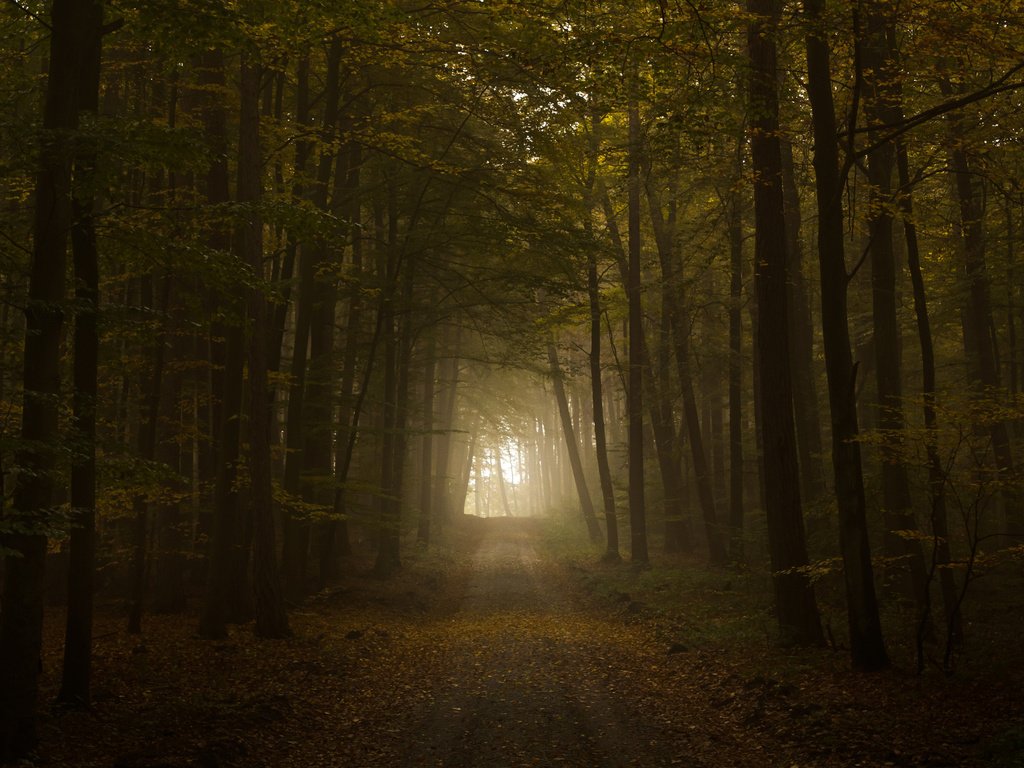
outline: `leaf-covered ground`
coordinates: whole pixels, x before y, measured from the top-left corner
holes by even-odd
[[[143,637],[125,635],[121,616],[103,615],[97,629],[95,707],[87,712],[46,709],[39,765],[132,768],[216,768],[234,766],[757,766],[1024,766],[1024,702],[1019,665],[1009,664],[998,678],[918,676],[897,672],[868,676],[848,672],[844,655],[826,651],[783,652],[748,638],[730,642],[687,626],[687,619],[649,611],[627,594],[601,594],[594,587],[607,565],[564,565],[542,553],[532,527],[496,520],[447,556],[416,554],[397,578],[384,582],[360,574],[358,567],[338,586],[293,611],[294,640],[256,641],[248,627],[237,627],[226,643],[199,640],[194,617],[149,617]],[[60,614],[49,615],[44,696],[52,696],[59,668]],[[716,596],[708,595],[703,611],[712,612]]]

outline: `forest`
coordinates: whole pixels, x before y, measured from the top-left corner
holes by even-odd
[[[124,768],[228,768],[234,766],[1024,766],[1024,281],[1024,2],[1002,0],[7,0],[0,16],[0,764]]]

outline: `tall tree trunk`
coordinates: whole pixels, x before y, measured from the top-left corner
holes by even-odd
[[[353,285],[348,298],[346,329],[340,380],[339,425],[336,436],[335,451],[336,461],[333,515],[337,522],[336,536],[340,542],[340,554],[347,555],[351,553],[346,487],[358,433],[358,426],[364,394],[362,390],[358,398],[354,394],[359,345],[361,340],[363,307],[360,294],[363,266],[362,206],[360,192],[362,149],[360,144],[353,142],[348,146],[344,196],[347,213],[350,219],[349,236],[351,243],[350,277]],[[372,362],[367,362],[367,369],[372,371]]]
[[[547,345],[547,353],[553,388],[559,413],[573,479],[582,513],[591,541],[597,543],[601,538],[601,532],[586,482],[576,436],[565,390],[562,372],[554,343],[550,340]]]
[[[669,375],[664,365],[668,362],[663,350],[672,336],[669,317],[675,302],[671,282],[662,279],[662,316],[659,331],[659,346],[662,350],[658,360],[660,368],[656,376],[645,334],[642,335],[639,356],[645,374],[644,381],[651,395],[646,399],[661,476],[665,509],[665,547],[668,552],[689,551],[692,547],[692,534],[684,496],[685,484],[679,447],[681,441],[675,435],[669,389]],[[622,284],[629,285],[629,260],[628,249],[623,243],[612,204],[606,190],[602,192],[602,201],[608,233],[615,247]],[[656,212],[652,206],[652,216],[660,215],[660,211]],[[657,387],[658,380],[664,385]]]
[[[157,305],[153,289],[153,276],[147,274],[142,277],[140,289],[141,315],[157,315],[159,324],[152,344],[145,350],[149,369],[140,375],[140,393],[145,393],[145,405],[141,410],[137,439],[138,455],[142,461],[152,463],[155,459],[161,395],[166,384],[164,374],[167,335],[168,283],[166,276],[161,282],[161,299]],[[132,634],[141,634],[149,568],[149,535],[151,509],[145,493],[137,493],[133,501],[134,522],[132,548],[132,577],[130,589],[129,612],[127,631]]]
[[[246,590],[239,590],[237,580],[241,534],[239,500],[236,485],[239,456],[243,366],[244,362],[242,331],[237,321],[214,321],[210,342],[211,356],[213,408],[211,418],[214,436],[215,471],[214,508],[210,532],[208,584],[198,630],[203,637],[217,639],[227,636],[226,623],[246,618],[249,601]],[[206,197],[210,206],[224,205],[230,201],[227,155],[227,115],[222,100],[207,96],[204,103],[203,115],[204,131],[212,160],[206,177]],[[213,90],[225,87],[224,55],[222,50],[214,49],[203,54],[200,61],[200,84]],[[230,250],[230,236],[218,227],[209,236],[209,247],[222,252]],[[212,313],[226,296],[211,295],[209,305]]]
[[[649,561],[646,520],[643,412],[643,373],[644,363],[642,353],[644,345],[641,268],[641,237],[640,120],[636,92],[638,75],[634,61],[630,75],[631,90],[628,112],[629,139],[628,152],[628,281],[626,287],[628,301],[628,418],[629,488],[631,561],[638,566],[646,566]]]
[[[285,598],[290,601],[299,601],[306,594],[305,582],[310,533],[309,519],[300,510],[301,476],[305,442],[303,413],[305,405],[308,349],[312,312],[312,298],[315,269],[314,248],[311,246],[299,255],[299,295],[296,303],[294,341],[287,409],[285,463],[282,488],[287,496],[282,529],[282,570]]]
[[[885,543],[887,556],[899,559],[903,594],[914,600],[921,613],[928,598],[924,560],[919,539],[907,539],[900,532],[917,530],[903,445],[906,424],[903,409],[901,357],[901,331],[897,314],[896,285],[897,270],[893,245],[892,178],[895,161],[895,146],[890,142],[879,143],[879,134],[888,126],[903,123],[903,115],[898,88],[900,73],[894,45],[895,25],[891,13],[880,0],[866,2],[866,37],[862,53],[868,96],[865,105],[869,142],[878,145],[868,154],[868,179],[872,189],[869,205],[870,258],[872,283],[872,312],[879,428],[883,436],[881,448],[883,509],[886,528]]]
[[[610,468],[608,459],[603,399],[601,355],[601,308],[596,254],[591,249],[588,259],[588,289],[590,312],[591,345],[589,358],[591,379],[592,406],[596,449],[596,456],[602,495],[606,529],[606,559],[616,561],[620,559],[619,548],[618,523]]]
[[[176,613],[185,610],[187,594],[185,588],[186,549],[185,522],[180,497],[185,487],[185,480],[180,471],[182,452],[178,441],[181,429],[179,402],[183,375],[176,363],[183,359],[185,335],[176,325],[169,329],[165,362],[157,413],[156,440],[154,459],[169,480],[164,489],[165,497],[154,504],[155,538],[153,593],[152,609],[158,613]],[[176,297],[175,277],[168,272],[161,277],[165,285],[167,323],[171,324],[170,318],[180,316],[181,310]]]
[[[782,152],[782,172],[783,194],[785,205],[788,265],[788,289],[791,364],[794,398],[794,410],[800,466],[801,494],[805,502],[819,501],[827,491],[825,475],[814,349],[814,332],[806,277],[803,272],[804,256],[804,243],[801,235],[802,223],[801,203],[795,176],[792,142],[783,137],[780,141]]]
[[[959,227],[962,245],[964,273],[968,286],[967,301],[961,312],[964,346],[969,365],[969,373],[977,395],[992,395],[1000,390],[1000,377],[995,345],[990,285],[986,262],[986,242],[983,198],[979,195],[962,113],[954,112],[949,115],[950,144],[949,163],[954,178],[959,214]],[[1024,511],[1021,494],[1013,480],[1015,465],[1009,432],[1005,419],[992,419],[989,428],[1006,518],[1005,532],[1009,543],[1018,543],[1024,535]],[[947,95],[953,95],[948,83],[944,88]]]
[[[742,203],[740,194],[734,191],[728,198],[730,257],[729,345],[728,383],[729,395],[729,516],[730,534],[729,559],[736,564],[745,561],[744,518],[744,481],[742,380],[742,264],[743,260]],[[737,154],[742,153],[743,141],[737,146]]]
[[[422,424],[423,433],[421,450],[420,495],[420,503],[417,536],[418,543],[426,545],[430,543],[431,513],[431,504],[433,496],[432,478],[433,460],[433,437],[436,342],[435,336],[430,334],[424,354],[423,393],[422,409],[423,407]]]
[[[432,506],[436,522],[442,526],[450,519],[453,513],[451,499],[449,470],[453,443],[452,435],[455,425],[455,415],[458,395],[459,373],[459,347],[461,336],[461,327],[457,327],[454,346],[446,352],[449,356],[442,376],[439,382],[442,386],[439,429],[440,437],[437,443],[437,453],[435,458],[434,497]],[[442,347],[446,346],[447,332],[442,338]]]
[[[478,436],[478,431],[475,427],[471,433],[469,442],[467,448],[467,458],[465,466],[465,470],[460,480],[459,494],[456,500],[455,505],[456,514],[460,517],[465,513],[465,508],[467,500],[469,484],[472,476],[476,455],[476,451]]]
[[[36,744],[36,708],[41,657],[44,571],[47,543],[45,529],[54,504],[55,468],[59,447],[60,342],[62,333],[67,241],[72,219],[70,192],[73,133],[77,127],[76,83],[93,35],[97,34],[95,19],[102,12],[99,2],[54,1],[51,11],[50,57],[38,175],[35,183],[34,234],[26,318],[23,370],[24,386],[20,449],[16,461],[21,470],[14,491],[13,505],[4,522],[18,533],[5,533],[2,545],[12,553],[6,556],[0,622],[0,742],[0,763],[26,756]]]
[[[260,134],[258,103],[261,84],[261,69],[253,54],[244,52],[241,63],[237,201],[248,207],[246,218],[238,227],[236,244],[239,260],[248,267],[256,284],[249,290],[248,303],[250,334],[248,353],[249,383],[249,453],[250,497],[253,531],[253,581],[256,622],[255,631],[260,638],[288,637],[291,633],[285,608],[277,560],[272,502],[270,434],[271,414],[267,368],[270,335],[268,306],[263,288],[259,284],[263,278],[263,261],[262,220],[256,209],[262,194]]]
[[[99,346],[98,321],[100,304],[98,250],[96,241],[94,184],[96,159],[95,149],[80,149],[74,165],[76,188],[72,194],[72,219],[70,229],[73,257],[77,311],[74,330],[73,423],[79,448],[71,467],[70,502],[74,522],[71,530],[68,575],[68,607],[66,617],[64,654],[59,702],[88,707],[91,696],[91,668],[96,552],[96,405]],[[102,39],[100,29],[103,11],[101,2],[86,3],[84,37],[76,98],[79,112],[95,115],[98,110]]]
[[[946,495],[946,472],[939,452],[938,423],[936,408],[936,375],[934,347],[920,258],[920,253],[912,197],[907,147],[901,143],[897,146],[897,164],[902,194],[899,198],[907,249],[908,264],[913,288],[914,304],[921,351],[922,373],[922,405],[926,431],[925,444],[928,461],[928,479],[931,502],[931,522],[933,537],[932,566],[938,572],[948,639],[958,641],[962,638],[962,633],[954,572],[949,566],[951,560]],[[922,622],[922,633],[929,616],[925,615]],[[923,654],[919,659],[919,670],[923,658]]]
[[[808,564],[801,504],[790,370],[785,221],[778,115],[777,71],[775,35],[781,16],[780,0],[748,0],[747,9],[754,17],[748,28],[748,51],[750,59],[751,152],[755,183],[755,276],[759,314],[757,342],[762,368],[761,391],[768,535],[776,611],[784,644],[823,644],[823,636],[812,584],[804,569]]]
[[[804,0],[804,9],[810,28],[806,42],[808,76],[807,91],[811,107],[815,149],[814,160],[818,214],[818,250],[821,286],[822,328],[832,425],[832,453],[850,636],[851,657],[854,667],[863,670],[875,670],[888,667],[889,661],[883,640],[874,581],[867,522],[856,403],[856,367],[853,362],[848,322],[847,301],[848,276],[845,262],[842,196],[844,175],[839,159],[830,62],[831,53],[822,19],[824,0]]]
[[[386,243],[378,252],[378,270],[384,282],[379,311],[384,355],[383,362],[382,420],[383,424],[380,458],[379,526],[377,552],[374,569],[376,575],[389,576],[401,568],[400,549],[400,508],[398,496],[400,480],[394,475],[397,467],[398,442],[399,341],[396,330],[395,294],[401,266],[401,256],[398,240],[398,210],[397,193],[393,181],[388,180],[388,218]]]
[[[704,522],[710,560],[713,565],[724,565],[727,560],[723,531],[717,519],[712,473],[699,416],[691,367],[690,343],[690,329],[685,310],[687,306],[682,283],[675,272],[673,255],[674,223],[664,219],[659,200],[650,187],[648,193],[651,214],[664,285],[669,289],[665,295],[675,348],[675,355],[683,403],[683,418],[690,444],[699,502]]]

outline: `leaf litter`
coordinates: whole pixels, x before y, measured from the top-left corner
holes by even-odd
[[[414,553],[398,577],[384,582],[369,576],[366,564],[354,563],[340,585],[309,600],[292,614],[295,639],[257,641],[247,626],[234,627],[226,642],[197,639],[195,616],[150,616],[143,639],[123,632],[123,618],[111,611],[97,617],[94,707],[88,711],[45,709],[37,764],[86,768],[190,768],[372,766],[693,766],[782,766],[951,766],[1020,765],[1024,717],[1021,675],[1003,675],[1000,680],[922,677],[896,672],[866,676],[849,671],[842,654],[821,650],[782,650],[765,645],[672,639],[678,625],[645,611],[636,600],[596,599],[586,566],[568,567],[540,551],[532,528],[507,522],[489,527],[446,558]],[[62,615],[48,613],[43,696],[53,700],[59,680]]]

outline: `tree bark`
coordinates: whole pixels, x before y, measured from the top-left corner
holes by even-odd
[[[780,0],[748,0],[747,9],[754,17],[748,28],[748,49],[750,60],[751,153],[755,182],[755,276],[759,313],[757,343],[762,365],[761,399],[762,405],[766,496],[769,548],[778,620],[783,644],[823,644],[823,636],[812,583],[804,570],[808,564],[801,504],[790,364],[785,223],[778,116],[777,72],[775,34],[781,15]]]
[[[547,353],[552,383],[560,418],[573,479],[576,489],[582,515],[592,542],[600,542],[601,534],[596,515],[586,482],[576,435],[573,425],[563,380],[563,375],[554,343],[550,340],[547,345]]]
[[[847,308],[847,288],[849,280],[845,264],[842,195],[844,173],[839,158],[830,61],[831,53],[822,19],[824,0],[804,0],[803,6],[810,28],[806,43],[808,77],[807,90],[811,107],[815,148],[814,161],[818,215],[818,251],[821,285],[822,328],[832,425],[832,450],[840,533],[840,549],[843,560],[852,663],[856,668],[867,671],[886,668],[889,662],[882,635],[875,589],[866,514],[856,402],[856,368],[852,357]]]
[[[620,559],[619,548],[618,522],[611,473],[608,459],[603,400],[601,353],[601,308],[596,254],[591,251],[588,258],[588,291],[590,311],[591,348],[589,357],[591,380],[592,407],[596,448],[596,456],[604,510],[606,535],[606,559],[616,561]]]
[[[248,209],[236,233],[236,246],[239,260],[248,267],[255,282],[248,295],[248,313],[250,324],[250,337],[248,349],[249,387],[249,445],[250,498],[253,530],[253,581],[256,622],[255,631],[260,638],[287,638],[291,633],[285,608],[277,560],[272,502],[272,467],[270,445],[271,407],[267,371],[270,335],[268,307],[263,287],[263,260],[262,221],[257,209],[262,194],[260,134],[258,103],[261,81],[261,69],[253,53],[243,53],[241,64],[237,200]]]
[[[699,502],[705,527],[710,561],[714,565],[724,565],[727,561],[725,542],[716,510],[712,468],[708,459],[707,444],[699,417],[690,359],[690,330],[685,311],[687,305],[681,282],[678,278],[673,265],[673,224],[665,221],[657,196],[649,188],[648,193],[652,220],[660,263],[663,283],[667,289],[664,300],[668,307],[668,313],[674,342],[676,363],[683,402],[683,421],[690,444]]]
[[[728,200],[730,260],[729,341],[728,384],[729,434],[729,518],[730,532],[729,559],[734,563],[745,562],[744,515],[744,480],[742,364],[742,265],[743,259],[742,204],[739,192],[732,192]],[[742,141],[736,151],[742,153]]]
[[[36,744],[36,709],[41,658],[44,571],[47,542],[45,531],[54,500],[59,434],[60,355],[68,236],[72,218],[70,192],[73,133],[77,127],[76,83],[87,51],[98,2],[54,1],[51,11],[50,57],[38,174],[36,178],[33,224],[34,235],[26,313],[23,378],[22,442],[16,461],[21,470],[15,484],[12,508],[4,521],[18,532],[4,534],[3,546],[14,553],[6,556],[0,623],[0,742],[0,763],[26,756]]]
[[[895,161],[895,146],[890,142],[879,143],[880,126],[900,124],[904,118],[899,95],[899,74],[894,45],[895,25],[890,13],[879,0],[870,0],[866,5],[866,35],[862,55],[868,92],[864,110],[868,125],[868,141],[877,147],[868,155],[868,179],[872,189],[869,210],[870,255],[872,286],[872,313],[879,428],[883,437],[881,443],[883,511],[886,528],[885,543],[887,556],[899,559],[901,590],[922,612],[928,599],[924,560],[919,539],[906,539],[900,532],[918,530],[912,503],[909,478],[903,448],[903,437],[906,427],[903,405],[900,326],[897,314],[896,283],[897,270],[893,245],[892,178]]]
[[[995,345],[990,283],[986,262],[987,251],[983,199],[979,196],[962,113],[954,112],[949,115],[950,142],[949,159],[959,211],[959,228],[962,245],[964,273],[968,286],[967,302],[960,312],[965,353],[968,359],[969,373],[976,396],[992,396],[1000,390],[1000,377]],[[1006,519],[1005,533],[1008,544],[1017,544],[1024,536],[1024,511],[1021,494],[1014,483],[1015,465],[1009,432],[1005,419],[992,419],[989,428]],[[948,84],[944,90],[951,95]]]
[[[73,423],[79,447],[71,468],[70,501],[74,523],[71,530],[68,575],[68,608],[66,617],[64,655],[59,702],[89,707],[91,695],[91,666],[96,553],[96,404],[99,351],[98,319],[100,304],[98,250],[96,241],[94,185],[96,158],[95,150],[89,147],[78,151],[74,167],[76,187],[72,194],[72,219],[70,231],[73,257],[77,311],[74,332],[74,356]],[[95,115],[98,110],[102,39],[101,32],[103,10],[101,2],[86,3],[84,38],[76,97],[78,111]]]
[[[812,502],[822,499],[827,489],[823,459],[823,451],[814,354],[814,333],[807,282],[803,272],[804,252],[801,205],[795,177],[792,142],[784,138],[780,140],[782,152],[782,173],[787,235],[789,313],[791,368],[794,396],[794,408],[800,466],[801,494],[805,502]]]
[[[628,415],[629,489],[631,560],[635,565],[646,566],[649,561],[646,520],[643,412],[643,357],[644,337],[641,287],[641,236],[640,121],[636,92],[630,94],[628,110],[629,142],[628,147],[628,281],[626,287],[628,299]],[[638,75],[634,61],[630,76],[631,88],[635,89]]]
[[[913,288],[915,312],[921,351],[922,373],[922,406],[926,430],[925,445],[928,461],[928,479],[931,504],[931,522],[933,537],[932,567],[938,572],[948,637],[956,641],[962,639],[962,631],[954,572],[949,566],[951,559],[946,501],[946,473],[939,451],[938,421],[936,409],[936,372],[933,340],[920,258],[920,254],[912,196],[907,147],[901,143],[897,147],[897,163],[901,193],[899,198],[907,249],[908,264]],[[930,607],[930,597],[926,605]]]
[[[432,333],[428,339],[424,355],[422,418],[423,437],[420,457],[421,461],[420,482],[420,503],[417,533],[418,542],[427,546],[430,541],[431,517],[431,504],[433,496],[432,478],[433,460],[433,451],[434,407],[436,340]]]

